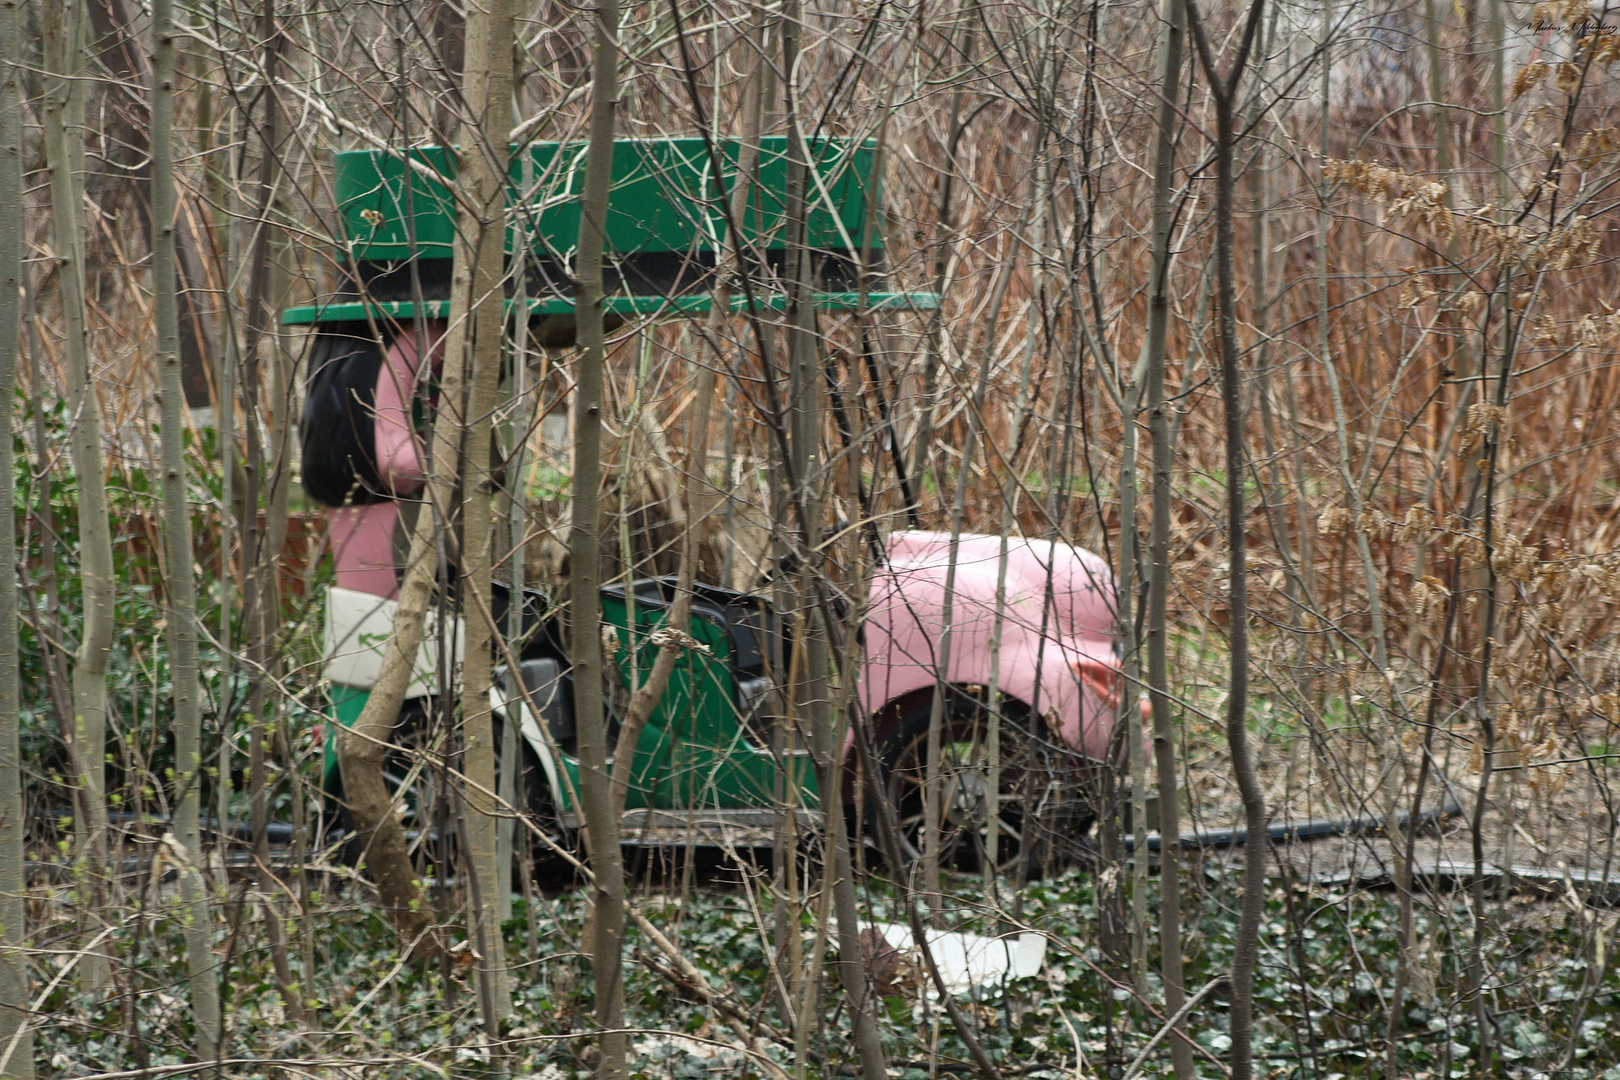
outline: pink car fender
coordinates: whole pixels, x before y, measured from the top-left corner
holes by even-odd
[[[1072,545],[1012,536],[1006,540],[1005,604],[1001,629],[999,679],[1001,692],[1045,717],[1051,731],[1076,750],[1095,759],[1105,759],[1117,709],[1120,665],[1116,650],[1114,577],[1101,557]],[[886,705],[934,687],[938,680],[938,652],[946,623],[944,605],[951,548],[949,533],[912,531],[891,533],[887,547],[888,561],[873,577],[864,634],[865,650],[857,690],[866,716],[876,716]],[[988,687],[991,680],[991,655],[1002,537],[962,534],[957,546],[947,683]]]

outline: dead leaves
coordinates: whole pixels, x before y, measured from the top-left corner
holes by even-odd
[[[1561,270],[1598,259],[1605,232],[1579,214],[1540,230],[1520,224],[1501,222],[1499,208],[1489,205],[1468,209],[1453,208],[1448,202],[1449,190],[1445,184],[1375,163],[1327,158],[1322,161],[1323,176],[1361,194],[1387,203],[1390,213],[1431,234],[1437,240],[1458,247],[1458,259],[1482,259],[1489,267],[1515,267],[1531,270]],[[1406,267],[1407,279],[1401,298],[1402,306],[1411,306],[1434,293],[1427,285],[1416,282],[1417,270]],[[1592,149],[1604,144],[1609,136],[1596,134]],[[1620,133],[1613,137],[1620,146]]]

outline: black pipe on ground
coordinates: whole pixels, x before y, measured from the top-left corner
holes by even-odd
[[[1388,827],[1390,818],[1373,815],[1369,816],[1335,819],[1314,819],[1296,823],[1274,823],[1267,828],[1267,839],[1274,843],[1286,843],[1379,832]],[[1184,850],[1214,850],[1244,845],[1248,838],[1246,828],[1238,827],[1180,834],[1180,847]],[[1408,810],[1393,815],[1394,825],[1404,828],[1410,825],[1424,826],[1461,812],[1461,805],[1449,796],[1441,805],[1423,810],[1414,817]],[[1161,851],[1162,837],[1156,833],[1150,833],[1146,837],[1148,851]],[[1136,841],[1134,834],[1122,838],[1126,852],[1134,851]]]

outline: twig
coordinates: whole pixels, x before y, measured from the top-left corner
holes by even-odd
[[[1122,1080],[1132,1080],[1139,1072],[1158,1043],[1179,1026],[1201,1000],[1219,986],[1225,985],[1228,981],[1227,976],[1221,975],[1208,981],[1199,991],[1186,1001],[1160,1028],[1132,1061],[1123,1075]]]

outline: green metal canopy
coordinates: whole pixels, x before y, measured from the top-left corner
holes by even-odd
[[[712,269],[729,232],[726,209],[737,178],[739,142],[684,139],[619,139],[615,144],[607,226],[607,310],[611,315],[690,316],[707,312],[712,304]],[[448,290],[457,218],[454,192],[455,156],[444,147],[421,147],[408,152],[354,151],[336,155],[334,189],[342,230],[345,283],[321,303],[286,310],[281,321],[289,325],[409,318],[417,315],[415,297],[425,299],[423,317],[443,317],[448,311]],[[934,293],[896,293],[882,289],[883,241],[876,214],[868,214],[868,198],[876,200],[875,143],[822,138],[808,143],[812,163],[806,224],[817,306],[832,309],[933,309],[939,302]],[[587,143],[540,142],[513,151],[506,248],[510,257],[523,252],[522,302],[533,316],[571,316],[575,306],[569,268],[577,239]],[[785,264],[784,218],[789,145],[780,137],[762,140],[747,210],[738,224],[744,250],[777,271]],[[782,308],[785,297],[764,288],[732,299],[733,310]]]

